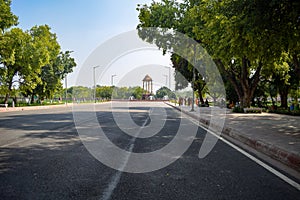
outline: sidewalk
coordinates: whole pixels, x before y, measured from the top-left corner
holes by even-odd
[[[257,114],[232,113],[228,108],[221,117],[225,118],[225,123],[223,128],[222,135],[228,136],[253,148],[258,151],[265,154],[270,157],[277,160],[299,172],[300,172],[300,117],[267,113]],[[207,108],[199,107],[195,106],[195,112],[191,112],[191,107],[185,106],[179,106],[168,102],[167,104],[198,120],[207,127],[208,127],[211,116],[211,107]]]
[[[0,113],[3,112],[10,112],[17,111],[32,110],[36,110],[47,109],[60,107],[64,108],[65,107],[70,107],[74,104],[73,103],[69,103],[66,105],[67,104],[51,105],[36,106],[32,106],[16,107],[10,107],[4,108],[6,107],[0,107]]]

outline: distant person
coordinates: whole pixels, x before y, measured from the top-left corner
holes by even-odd
[[[221,101],[221,108],[224,108],[225,106],[225,102],[223,98]]]
[[[208,99],[206,99],[205,104],[206,107],[209,107],[209,104]]]

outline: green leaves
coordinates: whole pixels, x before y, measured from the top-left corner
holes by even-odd
[[[20,80],[22,77],[22,75],[26,68],[30,67],[29,59],[27,59],[26,52],[29,46],[30,40],[30,35],[18,28],[13,28],[9,31],[4,33],[2,37],[0,37],[0,63],[2,64],[1,71],[1,87],[7,91],[7,92],[12,91],[12,87],[14,82],[20,82],[13,78],[18,74]]]
[[[34,92],[41,97],[53,98],[54,94],[59,91],[62,87],[62,85],[61,80],[64,79],[67,74],[72,72],[74,67],[76,66],[75,60],[70,56],[71,52],[69,51],[65,51],[67,52],[61,52],[52,59],[50,63],[42,67],[41,74],[40,73],[41,81],[37,86]]]
[[[60,50],[60,46],[56,40],[56,35],[50,32],[50,27],[46,25],[40,26],[35,26],[28,31],[27,32],[30,37],[30,41],[27,43],[24,57],[25,61],[21,63],[22,68],[19,72],[19,76],[22,78],[19,81],[20,86],[20,90],[28,94],[32,94],[38,85],[42,85],[45,77],[43,69],[46,65],[47,66],[53,65],[58,55]],[[45,89],[40,89],[41,92]]]
[[[13,26],[18,24],[18,17],[14,15],[11,11],[10,7],[11,3],[11,0],[0,0],[0,34],[4,33],[5,30]]]
[[[102,98],[107,100],[112,98],[113,90],[114,92],[114,87],[110,86],[97,86],[96,89],[96,98]]]
[[[72,68],[76,66],[75,60],[70,56],[70,50],[60,54],[60,47],[55,34],[51,32],[51,28],[47,25],[35,26],[28,31],[24,31],[19,28],[14,28],[8,29],[12,26],[17,24],[17,17],[10,12],[10,0],[0,0],[0,27],[1,31],[0,36],[0,86],[2,93],[5,93],[6,97],[5,101],[7,102],[8,97],[13,94],[14,90],[13,87],[17,87],[24,95],[38,95],[42,99],[45,97],[52,97],[56,91],[62,88],[61,80],[65,77],[66,74],[72,72]]]
[[[198,1],[190,0],[186,0],[181,3],[176,3],[171,0],[165,0],[160,3],[152,3],[150,6],[144,5],[140,17],[140,27],[154,26],[155,27],[167,27],[185,34],[193,38],[201,44],[216,61],[221,71],[232,84],[239,96],[242,106],[250,106],[250,101],[255,90],[262,75],[267,76],[271,70],[280,67],[273,64],[276,63],[286,70],[292,68],[300,81],[300,21],[299,17],[300,9],[300,2],[296,1],[276,0],[271,1],[259,0],[254,1],[250,0],[240,1],[224,0],[220,1],[210,0],[204,0]],[[189,65],[180,61],[173,56],[172,59],[174,67],[178,70],[190,81],[189,69]],[[292,62],[279,62],[278,58],[282,57],[282,53],[287,53]],[[283,73],[282,78],[289,82],[288,73]],[[164,43],[157,45],[165,51],[169,47],[161,45]],[[155,39],[146,40],[150,38],[144,37],[142,38],[149,42],[153,42]],[[232,59],[236,62],[231,63]]]
[[[157,98],[161,98],[161,99],[165,97],[166,96],[171,99],[176,98],[176,95],[168,88],[164,86],[162,87],[156,91],[156,96]]]
[[[128,99],[132,96],[136,99],[142,99],[142,95],[146,92],[141,87],[137,86],[135,87],[113,87],[112,94],[112,98],[115,99]],[[102,96],[101,94],[99,95],[101,98],[105,98],[105,94],[104,96],[102,92]],[[104,89],[108,87],[109,86],[101,86],[100,88]],[[98,90],[98,87],[97,88]]]

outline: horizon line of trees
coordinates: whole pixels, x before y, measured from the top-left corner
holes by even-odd
[[[145,90],[139,86],[129,87],[104,86],[103,86],[97,85],[96,87],[96,91],[95,95],[96,99],[106,100],[117,99],[127,99],[127,100],[132,97],[135,99],[140,100],[143,98],[143,94],[147,94]],[[81,86],[73,86],[67,89],[68,97],[69,98],[73,98],[75,101],[81,99],[92,100],[94,97],[94,88],[87,87]],[[176,98],[176,95],[168,88],[163,86],[157,90],[155,96],[154,94],[152,95],[156,98],[161,99],[166,96],[170,98]]]

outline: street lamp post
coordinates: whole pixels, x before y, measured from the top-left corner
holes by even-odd
[[[297,103],[299,103],[299,97],[298,94],[299,96],[300,85],[297,89]]]
[[[171,91],[171,67],[165,66],[165,68],[168,68],[169,72],[169,88]]]
[[[193,66],[193,70],[192,85],[191,83],[192,87],[192,105],[191,112],[195,111],[194,108],[195,98],[194,89],[195,75],[195,66]],[[196,45],[194,45],[194,65],[196,65]]]
[[[66,91],[65,92],[65,102],[66,100],[65,104],[67,105],[67,91],[68,87],[67,82],[67,74],[66,72],[65,79],[65,87]],[[69,54],[70,54],[75,51],[67,51],[67,54],[65,55],[63,55],[63,59],[65,63],[67,60],[66,60]]]
[[[111,86],[115,85],[113,83],[113,78],[118,75],[113,74],[115,75],[111,75]]]
[[[193,68],[193,72],[192,87],[192,105],[191,112],[195,111],[194,108],[195,98],[194,89],[195,75],[195,67]]]
[[[65,102],[66,100],[65,104],[67,105],[67,88],[68,90],[67,85],[67,73],[65,76],[65,90],[66,88],[65,95]]]
[[[167,88],[168,76],[168,75],[163,75],[166,79],[165,87],[166,86]]]
[[[96,66],[94,66],[93,69],[93,75],[94,89],[94,96],[93,94],[94,99],[94,103],[96,103],[96,86],[95,73],[95,69],[101,66],[98,65]]]

